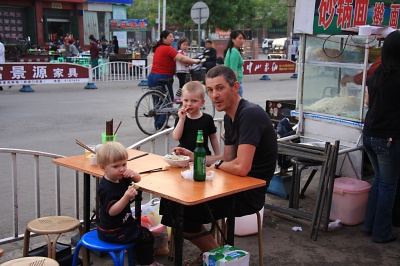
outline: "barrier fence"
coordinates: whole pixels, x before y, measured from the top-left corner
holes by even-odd
[[[4,63],[0,64],[0,86],[11,86],[22,85],[21,92],[34,92],[30,85],[39,84],[52,84],[75,83],[88,83],[85,89],[96,89],[95,82],[126,81],[132,81],[136,80],[141,81],[147,79],[147,71],[148,67],[145,60],[133,60],[130,62],[119,62],[121,61],[103,63],[101,60],[99,65],[93,68],[90,66],[85,66],[73,63],[67,63],[61,62],[57,63],[37,62],[20,62]]]

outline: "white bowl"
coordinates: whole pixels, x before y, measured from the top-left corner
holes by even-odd
[[[164,161],[168,163],[171,167],[187,167],[190,159],[189,156],[179,155],[172,155],[168,154],[163,157]]]
[[[96,166],[98,165],[97,162],[97,155],[95,154],[90,154],[89,156],[89,160],[91,164],[92,165]]]

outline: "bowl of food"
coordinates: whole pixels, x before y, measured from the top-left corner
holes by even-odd
[[[171,167],[182,167],[180,168],[186,167],[188,166],[190,158],[189,156],[179,155],[172,154],[168,154],[163,157],[164,161],[168,163]]]

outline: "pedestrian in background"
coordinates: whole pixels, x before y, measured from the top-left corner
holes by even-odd
[[[393,233],[392,222],[392,212],[394,204],[397,184],[400,174],[400,167],[398,166],[400,159],[400,110],[398,107],[398,100],[400,97],[400,91],[398,87],[400,80],[400,31],[394,31],[387,36],[383,45],[381,53],[381,63],[375,71],[367,81],[368,89],[368,104],[369,108],[366,115],[363,131],[363,144],[374,169],[375,175],[369,194],[366,215],[362,230],[367,233],[371,234],[372,242],[383,243],[395,241],[398,237]]]
[[[168,30],[165,30],[161,32],[159,40],[153,48],[154,53],[152,66],[151,71],[148,77],[148,83],[149,87],[156,87],[160,86],[159,79],[171,79],[172,82],[168,83],[168,88],[162,87],[165,92],[167,88],[173,101],[174,96],[173,87],[173,78],[176,72],[176,61],[180,61],[186,64],[196,64],[200,62],[200,59],[192,59],[188,57],[178,53],[176,49],[172,47],[174,40],[174,36],[172,32]],[[164,124],[165,119],[165,115],[157,115],[155,118],[154,125],[157,130]]]
[[[119,52],[119,46],[117,36],[113,36],[113,40],[112,42],[113,48],[113,52],[116,54],[120,53]]]
[[[227,47],[224,51],[224,65],[227,66],[233,70],[235,74],[240,85],[239,92],[240,97],[244,96],[243,95],[242,81],[243,75],[243,66],[244,62],[241,55],[241,50],[245,41],[245,34],[240,30],[236,30],[231,32],[229,41],[228,42]]]
[[[205,50],[203,54],[206,60],[206,62],[204,62],[204,67],[206,68],[206,72],[208,72],[212,67],[216,66],[217,57],[217,53],[216,49],[212,47],[212,42],[211,40],[207,40],[205,46],[206,44]]]
[[[98,66],[99,54],[99,47],[95,38],[93,35],[91,35],[89,36],[90,46],[90,51],[91,63],[91,67],[94,68]],[[99,73],[98,68],[96,68],[95,73],[95,79],[99,79]]]
[[[188,80],[189,70],[189,64],[184,63],[178,60],[176,62],[176,75],[179,81],[179,88],[176,93],[174,100],[174,102],[180,102],[181,100],[182,93],[182,89],[185,84]],[[178,53],[187,56],[188,50],[189,40],[186,38],[181,38],[178,42]]]

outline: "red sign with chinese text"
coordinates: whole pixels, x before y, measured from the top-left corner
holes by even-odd
[[[246,60],[244,61],[243,70],[244,70],[243,75],[257,75],[272,74],[295,73],[296,69],[296,63],[292,61],[288,60]]]
[[[313,34],[336,34],[340,33],[342,29],[358,26],[367,25],[373,25],[388,26],[396,29],[399,28],[400,0],[395,0],[390,3],[386,3],[389,1],[369,0],[316,0],[315,5],[315,14]]]
[[[0,85],[30,84],[41,84],[64,83],[74,83],[89,82],[89,69],[80,65],[64,63],[4,63],[0,65]]]

